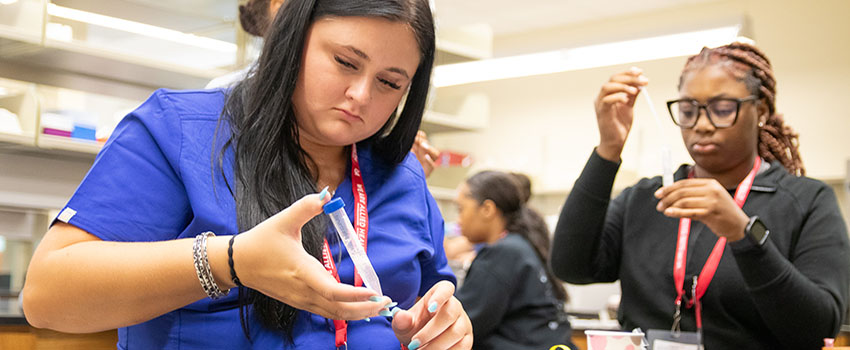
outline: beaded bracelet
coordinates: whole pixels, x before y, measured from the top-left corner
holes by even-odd
[[[227,295],[230,292],[221,290],[215,282],[211,270],[207,253],[207,239],[211,236],[215,236],[215,234],[209,231],[200,234],[196,236],[193,246],[193,257],[195,270],[201,285],[207,295],[212,299],[219,299]]]

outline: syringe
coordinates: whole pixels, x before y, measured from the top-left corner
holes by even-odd
[[[376,292],[379,296],[383,295],[378,277],[364,250],[344,209],[344,201],[340,198],[335,198],[323,206],[324,212],[329,215],[334,226],[353,262],[357,272],[361,277],[366,287]]]
[[[671,154],[669,146],[665,141],[661,149],[662,171],[662,185],[666,187],[670,185],[674,182],[672,167]],[[648,91],[644,86],[640,88],[644,96],[654,117],[657,129],[660,135],[662,129],[661,122]]]

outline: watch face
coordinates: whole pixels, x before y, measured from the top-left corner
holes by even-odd
[[[756,218],[752,223],[749,229],[749,233],[752,237],[756,243],[760,245],[763,244],[767,237],[768,233],[767,229],[760,219]]]

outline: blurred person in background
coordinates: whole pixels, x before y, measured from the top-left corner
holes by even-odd
[[[462,234],[472,243],[481,245],[456,296],[461,301],[473,324],[475,349],[517,350],[522,349],[546,349],[555,345],[571,345],[571,330],[564,307],[567,297],[563,284],[552,274],[548,267],[550,236],[545,224],[535,223],[538,218],[526,204],[527,197],[514,175],[493,171],[483,171],[472,176],[459,186],[456,201],[458,208],[458,224]]]

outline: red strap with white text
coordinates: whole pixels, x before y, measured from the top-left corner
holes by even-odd
[[[367,197],[357,155],[356,145],[352,145],[351,148],[352,173],[351,171],[352,192],[354,196],[355,205],[354,214],[355,215],[354,226],[360,242],[365,252],[367,247],[368,227]],[[339,274],[331,255],[327,239],[325,239],[323,247],[322,256],[323,264],[327,271],[331,273],[338,282],[340,282]],[[335,342],[337,348],[347,345],[347,323],[343,320],[333,320],[335,328]],[[361,278],[355,268],[354,279],[354,286],[360,286],[363,284]]]
[[[695,282],[694,294],[687,304],[688,309],[696,304],[696,321],[698,330],[702,328],[700,299],[705,293],[717,269],[726,245],[726,238],[720,236]],[[678,316],[684,294],[685,267],[691,222],[690,218],[681,218],[678,231],[678,237],[673,271],[675,287],[677,291],[677,296],[675,300]],[[756,157],[753,168],[741,183],[737,187],[734,198],[737,205],[742,208],[752,187],[753,182],[762,162],[760,157]],[[674,320],[674,329],[677,325],[678,320]],[[694,177],[692,171],[688,178]]]

